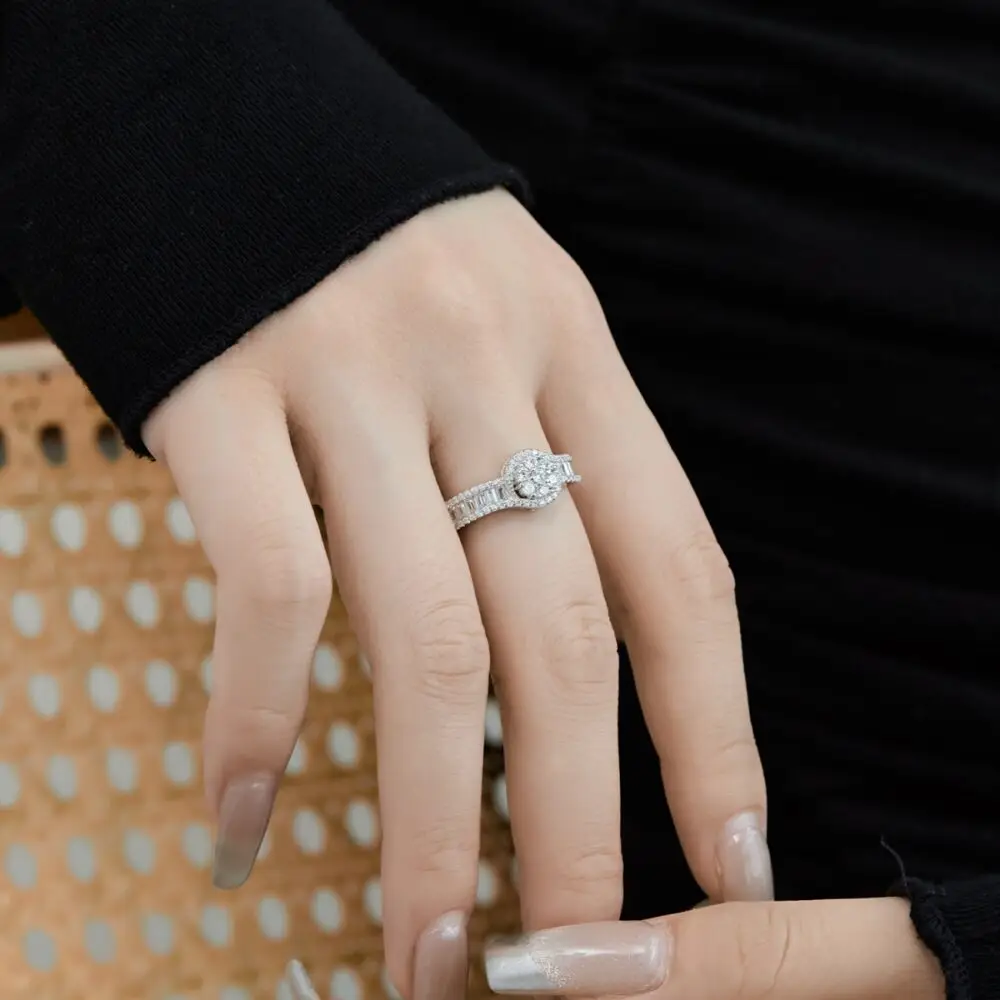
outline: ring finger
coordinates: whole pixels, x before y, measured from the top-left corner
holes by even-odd
[[[617,739],[617,647],[587,536],[570,496],[561,496],[550,506],[527,512],[516,510],[492,514],[461,531],[490,647],[491,664],[504,721],[506,763],[512,827],[518,855],[522,912],[525,927],[537,928],[617,917],[622,900]],[[515,450],[534,447],[549,450],[533,406],[489,399],[447,423],[447,436],[439,432],[434,458],[442,488],[448,496],[497,477],[504,461]]]

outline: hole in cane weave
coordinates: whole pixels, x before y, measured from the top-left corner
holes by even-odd
[[[317,889],[312,896],[310,904],[310,913],[315,924],[323,931],[327,933],[334,933],[342,928],[343,920],[343,907],[340,898],[332,889]]]
[[[84,935],[85,947],[89,955],[94,962],[100,964],[106,964],[114,960],[116,952],[116,945],[114,933],[111,927],[103,921],[97,920],[88,920],[85,925]]]
[[[179,742],[171,742],[164,748],[162,758],[164,774],[172,784],[184,786],[189,785],[193,782],[195,775],[195,765],[194,756],[191,750],[186,744]]]
[[[212,684],[212,663],[211,656],[207,656],[202,662],[200,666],[200,678],[203,689],[206,694],[211,694]]]
[[[65,503],[57,506],[53,511],[50,521],[50,528],[52,535],[59,547],[67,551],[76,552],[82,549],[86,540],[87,527],[85,515],[79,504]]]
[[[162,660],[154,660],[146,664],[145,677],[147,695],[153,703],[159,707],[168,707],[176,701],[177,695],[178,681],[175,669],[169,662]]]
[[[373,876],[364,884],[362,896],[365,912],[374,924],[381,925],[382,921],[382,894],[379,876]]]
[[[124,835],[123,850],[126,863],[132,870],[140,874],[148,875],[153,871],[156,861],[156,846],[152,839],[143,831],[135,830],[127,830]]]
[[[126,748],[111,747],[106,751],[105,766],[107,779],[112,788],[119,792],[128,794],[135,791],[138,781],[138,765],[134,753]]]
[[[200,929],[202,938],[211,946],[221,948],[229,944],[231,936],[231,924],[229,912],[226,908],[214,905],[207,905],[202,910],[200,920]]]
[[[376,845],[379,839],[379,823],[377,814],[371,804],[363,800],[357,799],[350,802],[347,807],[344,820],[345,827],[351,841],[361,847],[370,848]]]
[[[87,684],[89,696],[94,707],[105,713],[113,712],[117,706],[120,695],[120,685],[117,673],[112,669],[106,666],[98,664],[91,667],[88,673]]]
[[[301,775],[306,770],[308,758],[308,754],[305,746],[300,736],[296,741],[286,767],[286,774],[290,776]]]
[[[326,829],[322,818],[311,809],[305,808],[296,811],[293,820],[293,839],[301,852],[308,855],[315,855],[320,853],[324,850],[326,843]]]
[[[61,801],[69,801],[76,796],[78,789],[78,782],[76,766],[72,758],[62,754],[57,754],[50,757],[46,766],[46,780],[53,795]]]
[[[19,801],[21,787],[19,772],[14,764],[6,762],[0,762],[0,808],[11,808]]]
[[[488,698],[485,715],[485,741],[488,746],[501,747],[503,742],[502,721],[498,702],[493,698]]]
[[[505,820],[509,820],[509,809],[506,776],[501,774],[494,780],[492,788],[492,800],[494,808],[499,816]]]
[[[66,445],[62,428],[55,424],[50,424],[41,428],[39,435],[39,444],[45,460],[52,466],[57,466],[65,464],[67,457]]]
[[[187,507],[179,497],[173,497],[166,506],[165,517],[168,530],[175,541],[184,544],[190,544],[196,540],[196,530]]]
[[[11,509],[0,509],[0,552],[9,557],[16,558],[23,554],[27,541],[27,527],[24,517],[19,511]]]
[[[85,883],[91,882],[95,878],[97,866],[95,850],[92,842],[88,837],[79,836],[71,839],[67,845],[66,861],[71,874],[78,880]]]
[[[478,872],[476,892],[476,904],[481,907],[489,907],[495,904],[498,894],[498,882],[496,872],[492,865],[488,861],[480,859],[478,866]]]
[[[192,866],[198,869],[207,869],[211,863],[213,854],[213,844],[211,832],[205,824],[193,823],[186,826],[182,834],[182,848],[186,858]]]
[[[99,628],[103,619],[103,601],[99,593],[94,588],[82,586],[72,588],[69,600],[69,613],[74,623],[82,632],[93,633]]]
[[[182,597],[186,613],[191,620],[201,624],[211,623],[215,617],[215,588],[211,581],[198,577],[192,577],[185,580],[182,591]]]
[[[34,711],[43,718],[50,719],[54,717],[59,713],[61,701],[61,695],[59,683],[57,678],[48,674],[33,674],[28,681],[28,696]]]
[[[287,909],[282,901],[274,897],[265,897],[258,902],[257,913],[258,924],[262,935],[270,940],[281,940],[287,937],[289,920]]]
[[[362,1000],[363,994],[363,989],[360,979],[353,970],[341,967],[334,970],[331,976],[329,986],[329,994],[332,1000]]]
[[[22,948],[25,959],[29,966],[39,971],[49,972],[56,966],[57,954],[55,942],[46,932],[36,929],[32,929],[27,931],[22,940]]]
[[[121,440],[111,423],[105,422],[98,426],[95,435],[97,450],[109,461],[117,461],[121,456],[123,449]]]
[[[313,661],[313,683],[322,690],[333,691],[337,690],[342,686],[344,669],[342,660],[336,650],[327,643],[320,643],[315,650]]]
[[[154,954],[162,956],[168,955],[173,951],[174,943],[174,931],[173,922],[170,916],[159,913],[148,913],[142,917],[142,935],[149,950]]]
[[[142,512],[134,502],[127,500],[122,500],[113,504],[108,512],[107,519],[108,530],[117,543],[124,549],[136,549],[143,539],[144,527]]]
[[[42,605],[37,596],[30,592],[17,591],[12,595],[10,603],[10,611],[12,620],[17,631],[26,638],[37,638],[41,633],[44,622],[44,614]]]
[[[155,588],[150,582],[141,580],[130,583],[127,588],[125,595],[125,605],[127,613],[135,624],[144,629],[151,629],[159,622],[160,614],[159,596]]]
[[[329,728],[326,740],[326,752],[331,761],[340,767],[347,768],[357,767],[360,755],[358,738],[356,732],[349,724],[341,722],[333,722]]]
[[[270,829],[268,829],[265,833],[257,855],[257,863],[259,864],[267,858],[271,852],[272,840]]]
[[[22,844],[15,843],[9,846],[4,856],[4,867],[8,880],[16,887],[20,889],[29,889],[34,887],[37,881],[37,866],[34,856],[28,847]]]

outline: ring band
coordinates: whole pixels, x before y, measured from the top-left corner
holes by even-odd
[[[516,452],[504,465],[499,478],[477,485],[458,494],[447,501],[447,508],[455,526],[459,530],[490,514],[509,509],[539,510],[555,501],[566,485],[582,481],[573,469],[571,456],[567,455],[556,455],[532,449]]]

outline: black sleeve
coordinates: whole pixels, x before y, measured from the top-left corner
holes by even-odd
[[[19,311],[21,307],[21,303],[17,295],[7,282],[0,278],[0,320]]]
[[[384,232],[437,201],[502,185],[519,187],[515,171],[490,159],[469,137],[418,94],[357,37],[326,0],[2,0],[0,46],[0,272],[46,327],[133,448],[143,451],[139,428],[151,409],[187,376],[238,340],[250,327],[296,298]]]
[[[912,920],[919,935],[940,961],[945,977],[948,1000],[998,1000],[1000,996],[1000,876],[987,876],[981,878],[935,885],[915,878],[904,877],[894,888],[894,893],[910,898]]]

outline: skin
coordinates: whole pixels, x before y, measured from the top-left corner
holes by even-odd
[[[722,904],[640,923],[568,928],[564,934],[542,940],[528,936],[505,944],[506,949],[545,950],[545,970],[558,969],[559,984],[536,992],[565,996],[596,996],[599,990],[619,996],[636,992],[629,985],[643,981],[643,960],[657,978],[643,982],[645,1000],[945,1000],[945,981],[936,959],[917,937],[910,920],[907,900],[887,898]],[[663,945],[640,954],[629,964],[623,960],[639,935],[658,937]],[[581,959],[581,942],[600,941],[601,955],[589,965]],[[510,992],[503,982],[490,981],[497,993]],[[558,946],[545,945],[555,939]]]
[[[748,715],[732,576],[691,487],[617,352],[598,302],[580,270],[507,193],[493,192],[432,208],[388,235],[191,377],[154,412],[143,431],[147,446],[170,468],[219,579],[213,689],[205,727],[207,799],[216,812],[230,783],[248,774],[281,775],[305,713],[311,658],[336,580],[362,647],[373,666],[383,844],[384,927],[391,979],[408,993],[415,941],[440,915],[473,907],[477,871],[484,708],[490,672],[496,680],[503,711],[511,819],[519,856],[524,919],[527,929],[617,918],[622,892],[618,789],[616,628],[629,646],[646,717],[663,765],[664,787],[693,872],[711,898],[732,897],[719,870],[719,842],[732,816],[765,814],[765,785]],[[457,535],[442,499],[495,476],[511,452],[532,447],[571,454],[583,480],[542,511],[494,514]],[[325,552],[311,506],[323,506],[330,545]]]

